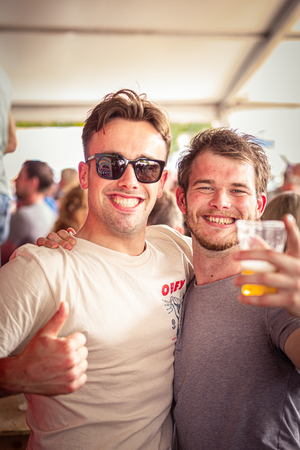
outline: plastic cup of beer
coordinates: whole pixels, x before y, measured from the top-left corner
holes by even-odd
[[[272,220],[261,221],[237,220],[238,237],[241,250],[247,250],[261,248],[271,248],[281,253],[284,251],[286,240],[286,232],[284,223],[282,221]],[[275,266],[266,261],[260,260],[243,260],[241,262],[242,274],[251,274],[259,272],[275,272],[276,270]],[[268,286],[247,284],[242,286],[242,293],[246,296],[252,295],[257,296],[276,292],[276,288]]]

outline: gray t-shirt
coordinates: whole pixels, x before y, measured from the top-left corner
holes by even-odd
[[[27,243],[35,244],[37,239],[42,236],[46,236],[52,229],[56,220],[57,215],[45,201],[40,203],[36,203],[28,206],[20,206],[11,219],[10,233],[8,239],[8,240],[17,245],[18,247]]]
[[[300,449],[300,374],[292,363],[283,352],[285,342],[290,333],[300,327],[300,320],[290,316],[282,309],[264,308],[242,305],[237,298],[240,288],[233,285],[233,277],[206,285],[196,286],[194,280],[190,285],[184,300],[181,328],[175,352],[175,369],[174,392],[175,401],[174,414],[177,432],[177,449],[182,450],[223,450]]]

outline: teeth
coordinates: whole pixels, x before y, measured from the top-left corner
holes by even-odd
[[[234,222],[234,219],[230,218],[220,217],[222,218],[211,216],[205,216],[206,219],[211,222],[226,225],[230,224]]]
[[[127,208],[134,207],[139,203],[139,200],[136,198],[130,198],[118,197],[114,197],[113,200],[114,202],[123,207],[129,207]]]

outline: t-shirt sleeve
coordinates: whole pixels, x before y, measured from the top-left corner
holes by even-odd
[[[274,345],[280,350],[284,351],[285,342],[290,335],[295,330],[300,327],[300,319],[299,319],[288,314],[284,309],[279,308],[275,309],[271,308],[267,310],[268,324],[269,329],[270,337]]]
[[[153,238],[156,242],[156,245],[160,247],[162,251],[166,251],[171,260],[171,252],[170,247],[165,247],[166,243],[172,243],[172,247],[177,250],[181,252],[184,258],[185,265],[185,269],[187,284],[190,282],[194,275],[193,261],[192,242],[190,237],[184,236],[176,230],[166,225],[155,225],[151,226],[147,226],[146,235],[146,239],[152,241]]]
[[[36,333],[53,315],[57,309],[52,292],[50,288],[46,277],[42,268],[35,259],[25,252],[22,253],[1,268],[0,273],[0,357],[4,357],[12,354],[18,354],[28,343]]]

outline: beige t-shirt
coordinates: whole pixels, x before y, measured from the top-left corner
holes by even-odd
[[[77,244],[71,252],[60,249],[54,250],[27,245],[18,250],[15,258],[0,270],[0,283],[2,287],[0,295],[0,357],[19,352],[39,329],[51,318],[64,299],[69,303],[70,313],[60,335],[64,336],[77,331],[85,333],[89,353],[88,360],[87,383],[79,390],[69,395],[50,397],[30,395],[27,417],[28,423],[32,431],[28,449],[71,449],[166,450],[171,448],[171,434],[172,426],[169,414],[172,398],[174,347],[177,337],[182,299],[193,273],[191,248],[184,238],[170,228],[163,226],[154,226],[148,228],[146,249],[140,256],[134,257],[111,250],[78,238]]]

